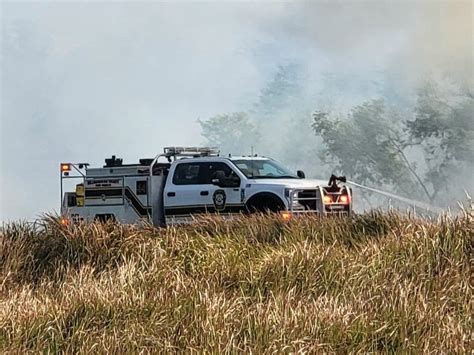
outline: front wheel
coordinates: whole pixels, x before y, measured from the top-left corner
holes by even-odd
[[[251,199],[250,199],[246,206],[248,213],[276,213],[285,210],[283,203],[276,198],[264,196],[257,196]]]

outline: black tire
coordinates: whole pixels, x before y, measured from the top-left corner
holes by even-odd
[[[273,194],[269,193],[262,193],[251,197],[246,205],[248,213],[276,213],[284,210],[284,204],[279,197]]]

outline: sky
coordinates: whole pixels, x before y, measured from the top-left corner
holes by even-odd
[[[297,63],[305,68],[305,83],[309,86],[326,74],[340,76],[344,87],[337,101],[342,105],[350,105],[357,99],[360,88],[380,73],[400,90],[409,90],[419,78],[433,70],[444,68],[461,81],[472,77],[472,3],[468,1],[390,1],[234,2],[226,1],[156,2],[70,1],[4,2],[0,6],[1,39],[0,76],[0,220],[32,219],[59,208],[59,163],[65,161],[88,162],[96,166],[103,163],[103,159],[114,154],[131,163],[142,157],[152,157],[170,145],[198,145],[204,142],[198,121],[221,113],[247,110],[256,101],[261,90],[282,65]]]

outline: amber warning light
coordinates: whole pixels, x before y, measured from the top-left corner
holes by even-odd
[[[61,172],[65,173],[63,172],[69,172],[71,169],[71,165],[68,163],[61,163],[60,167],[61,171]]]
[[[324,195],[323,198],[324,205],[325,204],[331,204],[333,202],[332,197],[328,195]]]
[[[349,204],[350,200],[348,195],[341,195],[339,201],[340,203],[345,204]]]

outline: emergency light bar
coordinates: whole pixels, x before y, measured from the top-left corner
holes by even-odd
[[[164,154],[169,157],[174,156],[218,156],[220,152],[218,148],[212,147],[164,147]]]

